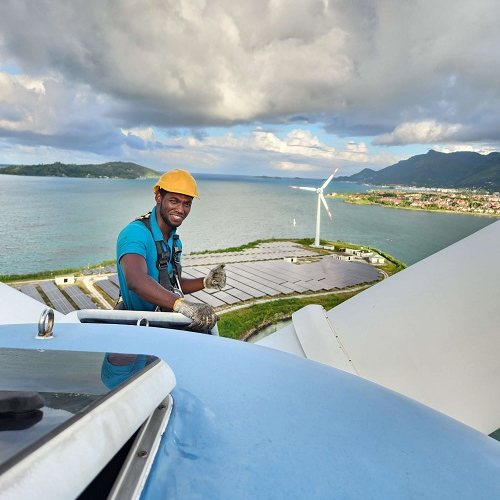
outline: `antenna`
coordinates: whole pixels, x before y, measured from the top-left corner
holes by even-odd
[[[324,190],[330,182],[338,170],[339,168],[338,166],[334,171],[321,187],[317,188],[310,187],[294,186],[288,186],[291,188],[304,190],[309,191],[313,191],[318,194],[317,205],[316,231],[314,244],[312,246],[316,247],[320,247],[320,213],[321,204],[322,202],[331,220],[332,216],[329,209],[325,199],[323,195]]]

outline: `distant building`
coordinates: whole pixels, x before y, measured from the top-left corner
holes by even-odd
[[[355,255],[362,258],[367,258],[374,255],[374,253],[368,250],[364,249],[362,250],[356,250],[354,251],[354,255]]]
[[[298,257],[284,257],[284,261],[292,263],[294,263],[298,262]]]
[[[345,253],[347,254],[336,254],[335,256],[338,260],[347,261],[351,261],[355,259],[354,255],[349,254]]]
[[[368,258],[368,259],[370,263],[375,264],[384,264],[385,262],[385,258],[379,255],[373,255]]]
[[[74,284],[75,282],[75,276],[73,275],[63,275],[59,276],[55,276],[55,284],[59,286],[59,285]]]

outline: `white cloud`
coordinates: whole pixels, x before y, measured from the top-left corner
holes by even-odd
[[[462,128],[460,124],[455,124],[439,123],[434,120],[427,120],[416,122],[408,122],[397,126],[392,133],[386,134],[376,138],[372,143],[380,145],[422,144],[432,144],[433,142],[440,141],[452,140]]]
[[[353,161],[362,163],[366,163],[370,161],[370,155],[365,143],[361,142],[357,143],[353,141],[349,141],[345,146],[345,150],[339,152],[336,156],[337,159],[342,160]]]
[[[344,150],[338,151],[322,142],[307,129],[294,129],[281,135],[276,131],[265,131],[260,127],[239,136],[229,133],[217,136],[208,136],[202,139],[191,136],[184,136],[161,139],[155,138],[157,146],[154,152],[154,162],[180,166],[197,171],[219,168],[223,165],[229,165],[233,170],[236,166],[251,165],[252,173],[266,173],[259,169],[266,168],[271,173],[297,173],[307,174],[313,172],[327,174],[332,171],[332,165],[342,165],[343,176],[358,171],[360,166],[380,167],[392,164],[409,156],[395,156],[388,152],[372,155],[365,143],[351,141],[345,144]],[[134,151],[129,150],[129,154],[134,155]],[[143,134],[139,131],[135,131],[139,135]]]
[[[252,147],[264,150],[278,152],[284,154],[296,155],[314,158],[332,158],[335,152],[335,149],[320,142],[318,138],[312,135],[311,131],[304,129],[295,129],[286,134],[283,139],[270,132],[266,132],[262,130],[256,130],[253,134],[253,143]]]
[[[486,155],[497,150],[489,146],[484,146],[480,147],[471,145],[461,144],[457,145],[451,145],[447,146],[435,145],[433,148],[434,150],[445,153],[460,152],[462,151],[473,152]]]
[[[461,144],[499,149],[500,141],[500,65],[494,63],[500,41],[498,22],[500,6],[496,0],[444,0],[429,2],[295,0],[257,0],[249,3],[229,0],[151,0],[141,3],[116,0],[76,2],[61,0],[5,0],[0,3],[0,68],[16,68],[12,73],[0,73],[0,136],[11,143],[37,145],[106,155],[135,154],[157,161],[211,148],[213,152],[200,159],[202,166],[225,154],[222,150],[264,152],[293,157],[293,162],[322,166],[329,159],[368,165],[383,158],[372,147],[438,143],[453,149]],[[345,148],[326,145],[306,127],[308,123],[348,142]],[[244,124],[263,127],[244,137],[231,134],[231,127]],[[272,132],[275,128],[296,123],[297,130],[284,135]],[[228,132],[201,140],[191,129],[214,135],[218,126]],[[176,131],[184,137],[164,139]],[[368,151],[370,137],[376,138]]]
[[[121,132],[125,135],[132,135],[137,137],[145,141],[156,141],[155,130],[151,127],[146,128],[138,128],[128,129],[120,128]]]
[[[316,172],[322,170],[317,166],[305,163],[298,163],[288,162],[282,161],[284,162],[274,162],[275,169],[281,171],[299,173],[303,173]]]
[[[14,75],[3,72],[0,72],[0,127],[8,131],[27,131],[32,130],[35,126],[40,124],[38,119],[37,110],[42,102],[43,96],[45,90],[42,82],[38,80],[26,77],[22,75]]]

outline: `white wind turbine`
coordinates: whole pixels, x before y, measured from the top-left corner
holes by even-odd
[[[316,231],[314,245],[312,246],[319,247],[320,245],[320,207],[322,202],[331,220],[332,216],[329,209],[325,199],[323,195],[324,190],[330,182],[338,170],[338,166],[334,171],[321,187],[317,188],[310,187],[294,186],[289,186],[292,188],[316,192],[318,195],[317,208]]]

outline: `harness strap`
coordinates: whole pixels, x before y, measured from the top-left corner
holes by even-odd
[[[178,243],[179,237],[176,233],[173,237],[173,253],[172,264],[177,281],[177,285],[179,290],[181,290],[180,282],[179,281],[182,275],[182,267],[180,263],[180,255],[182,251]]]
[[[173,237],[173,252],[171,253],[168,244],[165,252],[163,249],[162,241],[155,241],[157,253],[157,261],[156,265],[159,272],[159,284],[170,291],[180,291],[180,279],[182,271],[182,268],[180,264],[180,254],[182,251],[178,244],[179,237],[176,233]],[[154,239],[150,221],[151,212],[141,216],[136,219],[142,222],[149,230],[153,238]],[[168,266],[170,262],[172,265],[172,270],[170,274],[168,271]]]

